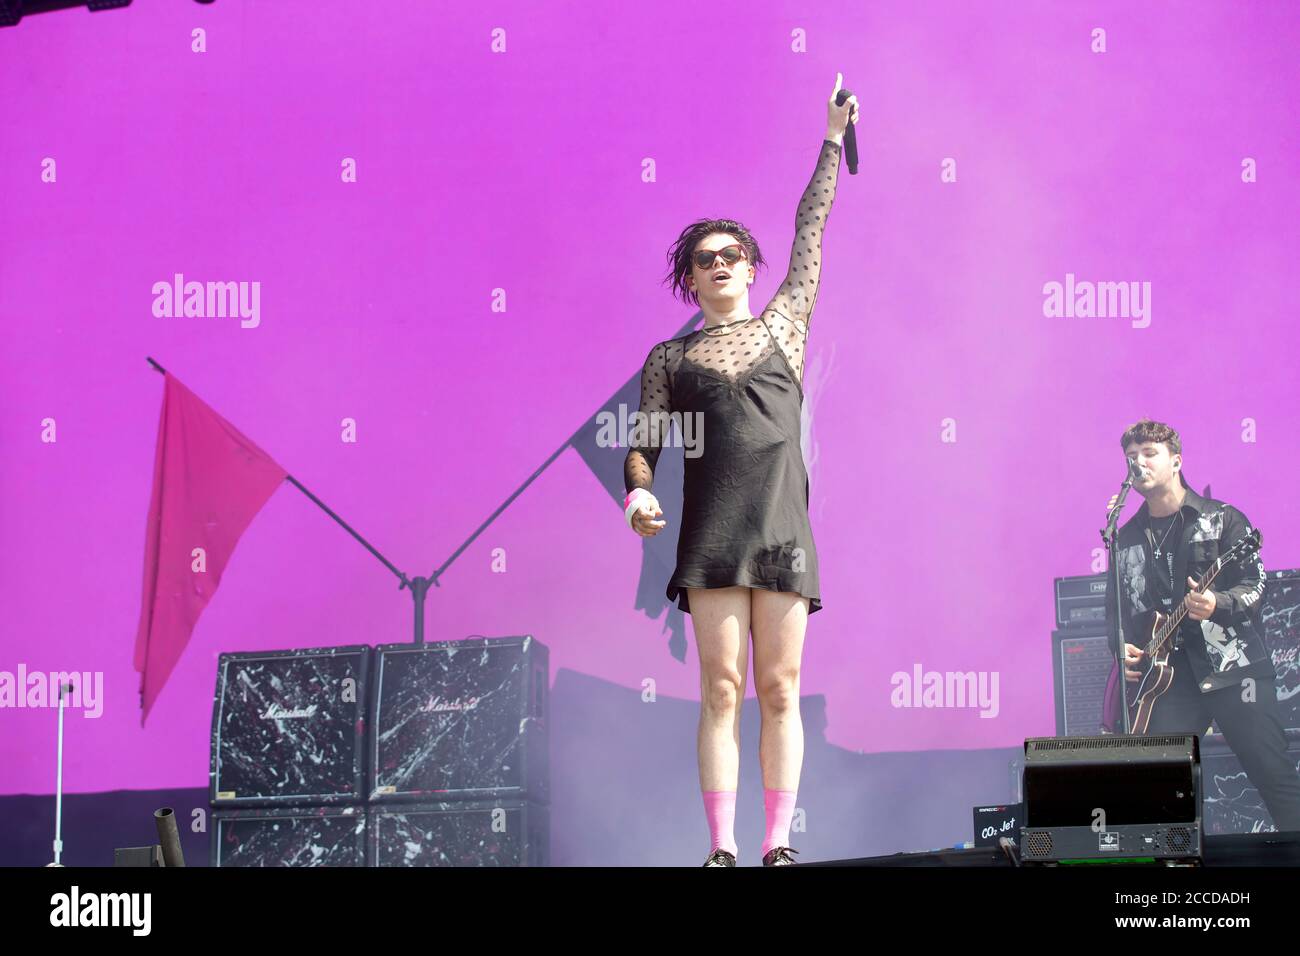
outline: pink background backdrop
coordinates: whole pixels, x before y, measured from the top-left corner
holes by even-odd
[[[1268,568],[1300,566],[1294,322],[1300,151],[1294,113],[1299,29],[1292,5],[1172,4],[772,4],[753,8],[564,4],[545,16],[534,4],[174,3],[139,0],[124,12],[40,14],[0,33],[0,85],[6,101],[0,146],[0,606],[0,669],[103,671],[103,717],[70,719],[67,791],[204,785],[217,652],[409,640],[411,603],[388,572],[293,487],[282,486],[250,528],[145,729],[141,729],[131,649],[139,616],[144,523],[163,380],[143,360],[154,356],[412,575],[430,573],[692,313],[661,286],[667,248],[684,224],[707,214],[745,221],[772,264],[754,286],[753,309],[773,295],[789,253],[796,200],[812,172],[837,69],[862,102],[860,175],[844,169],[828,228],[807,380],[813,405],[812,515],[827,606],[810,621],[801,690],[827,696],[828,742],[863,751],[1004,747],[1052,730],[1052,578],[1090,573],[1105,501],[1123,476],[1117,437],[1130,421],[1149,414],[1181,429],[1190,481],[1240,506],[1265,532]],[[642,547],[576,451],[568,450],[453,566],[430,596],[428,639],[531,633],[551,648],[551,663],[632,689],[653,678],[661,695],[698,699],[698,659],[674,660],[658,621],[633,610]],[[890,674],[924,668],[999,672],[1000,713],[892,708]],[[151,286],[179,272],[199,281],[260,281],[262,321],[153,317]],[[0,793],[52,791],[53,711],[0,710]],[[1044,317],[1042,285],[1070,272],[1082,280],[1151,282],[1152,320]],[[342,158],[357,159],[359,182],[340,183]],[[1106,28],[1108,53],[1090,52],[1092,28]],[[358,443],[339,441],[344,417],[357,419]],[[1258,183],[1241,182],[1243,157],[1258,161]],[[943,158],[956,158],[958,182],[939,181]],[[207,29],[207,53],[190,52],[193,28]],[[57,420],[57,444],[39,440],[44,418]],[[491,572],[492,549],[505,548],[508,573]],[[40,181],[44,158],[57,161],[57,184]],[[792,30],[806,30],[808,53],[792,52]],[[940,441],[943,419],[956,420],[957,442]],[[1257,421],[1258,442],[1241,441],[1245,417]],[[641,182],[643,158],[655,160],[657,182]],[[491,311],[495,288],[506,290],[508,311]],[[504,29],[508,52],[491,52],[495,28]]]

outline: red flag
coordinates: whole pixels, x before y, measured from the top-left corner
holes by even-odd
[[[134,666],[141,674],[142,725],[189,640],[198,617],[215,592],[241,534],[288,473],[174,377],[167,373],[155,455],[154,478],[146,532],[142,610],[136,640]]]

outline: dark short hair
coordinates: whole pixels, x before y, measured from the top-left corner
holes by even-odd
[[[737,221],[728,219],[701,219],[683,229],[667,255],[670,271],[663,282],[670,284],[673,295],[689,303],[699,306],[698,294],[690,290],[687,280],[692,273],[692,255],[700,241],[714,233],[727,233],[734,237],[745,248],[749,263],[757,269],[765,266],[765,262],[756,242],[746,227]]]
[[[1126,450],[1130,444],[1165,443],[1171,455],[1181,453],[1181,442],[1178,433],[1169,425],[1149,419],[1141,419],[1127,428],[1121,438],[1121,449]]]

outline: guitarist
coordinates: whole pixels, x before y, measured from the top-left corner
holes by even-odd
[[[1147,733],[1203,733],[1213,719],[1259,792],[1279,830],[1300,830],[1300,780],[1295,761],[1286,754],[1286,741],[1276,701],[1276,674],[1259,615],[1267,577],[1257,551],[1243,562],[1229,561],[1201,594],[1196,591],[1197,579],[1225,552],[1246,535],[1251,526],[1241,511],[1223,502],[1195,494],[1182,475],[1181,439],[1170,426],[1144,418],[1125,430],[1120,442],[1126,456],[1140,467],[1141,475],[1131,487],[1146,499],[1135,515],[1118,530],[1119,598],[1124,624],[1125,678],[1137,683],[1148,665],[1142,646],[1151,638],[1152,612],[1173,613],[1185,599],[1189,610],[1173,640],[1175,649],[1168,657],[1173,670],[1173,684],[1157,698]],[[1113,732],[1124,731],[1115,693],[1106,714]],[[1107,623],[1114,638],[1115,601],[1107,596]]]

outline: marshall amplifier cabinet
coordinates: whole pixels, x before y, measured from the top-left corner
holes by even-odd
[[[464,640],[418,644],[381,645],[377,650],[371,717],[369,796],[372,802],[528,799],[539,804],[549,802],[548,721],[548,650],[530,635],[492,638],[476,636]]]
[[[1202,843],[1202,813],[1201,766],[1196,735],[1176,735],[1031,738],[1025,741],[1024,784],[1024,817],[1021,832],[1021,858],[1024,863],[1174,860],[1200,860]]]
[[[365,723],[371,650],[367,645],[279,651],[220,654],[212,723],[209,797],[214,807],[319,805],[364,802]]]
[[[1106,684],[1114,661],[1104,628],[1064,628],[1053,632],[1052,638],[1056,731],[1057,736],[1090,736],[1100,733]]]
[[[1105,631],[1105,600],[1107,575],[1103,574],[1057,578],[1054,582],[1057,627],[1077,627],[1082,626]]]
[[[1257,789],[1248,777],[1222,735],[1216,732],[1201,737],[1201,750],[1205,833],[1214,835],[1273,831],[1277,829]],[[1289,730],[1287,734],[1288,755],[1291,764],[1300,774],[1300,730]]]
[[[367,812],[365,807],[336,805],[327,807],[264,808],[213,811],[209,829],[211,836],[211,865],[218,867],[365,867],[365,838]]]
[[[475,867],[546,866],[549,860],[549,810],[547,806],[520,799],[503,799],[407,804],[373,805],[369,808],[368,861],[369,866],[407,867],[471,866]]]

